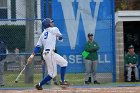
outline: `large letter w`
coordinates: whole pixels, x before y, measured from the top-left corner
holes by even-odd
[[[76,14],[76,18],[75,16],[72,3],[74,3],[74,0],[59,0],[57,1],[61,2],[62,7],[65,21],[66,25],[66,29],[68,34],[69,41],[70,43],[71,49],[74,49],[75,48],[77,36],[79,23],[80,15],[81,17],[83,22],[84,28],[84,30],[87,37],[88,32],[89,33],[93,33],[94,35],[95,31],[96,25],[98,14],[100,3],[104,0],[94,0],[94,2],[96,2],[94,13],[93,17],[92,14],[92,12],[90,6],[90,2],[93,0],[77,0],[78,4],[77,12]]]

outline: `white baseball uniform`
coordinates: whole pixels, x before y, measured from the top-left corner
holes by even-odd
[[[66,67],[68,63],[65,59],[58,54],[54,52],[56,44],[56,41],[57,37],[61,36],[62,35],[57,27],[51,27],[44,29],[44,30],[39,39],[37,43],[37,46],[40,46],[41,48],[42,44],[44,48],[43,53],[43,57],[46,63],[48,70],[49,77],[50,75],[53,79],[57,74],[57,64],[61,66],[59,67]]]

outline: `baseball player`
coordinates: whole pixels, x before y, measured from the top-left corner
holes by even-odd
[[[57,75],[57,63],[61,68],[60,74],[61,76],[61,81],[62,81],[61,85],[68,85],[67,81],[66,83],[65,80],[65,76],[66,68],[68,64],[68,62],[62,57],[58,54],[54,52],[56,43],[56,39],[60,40],[58,41],[63,41],[62,35],[57,27],[52,27],[53,24],[54,26],[53,20],[49,19],[51,18],[47,18],[43,20],[42,24],[44,28],[44,30],[39,39],[35,48],[34,49],[33,53],[30,56],[27,61],[30,63],[32,62],[32,58],[33,59],[35,54],[39,52],[39,51],[42,46],[44,47],[43,52],[43,54],[42,54],[45,61],[47,65],[48,73],[48,74],[42,81],[38,83],[35,87],[37,90],[42,90],[43,88],[41,87]]]

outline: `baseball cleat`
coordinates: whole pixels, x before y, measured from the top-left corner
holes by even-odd
[[[43,89],[41,86],[40,87],[38,83],[36,86],[35,84],[35,88],[38,90],[43,90]]]
[[[67,81],[63,81],[65,82],[60,81],[60,85],[64,85],[68,86],[72,85]]]
[[[59,85],[58,82],[54,82],[54,85]]]
[[[62,89],[66,89],[70,86],[72,85],[67,81],[62,82],[64,83],[60,82],[60,86]]]
[[[95,80],[94,83],[95,84],[101,84],[99,82]]]
[[[90,84],[90,82],[86,81],[83,83],[86,85]]]

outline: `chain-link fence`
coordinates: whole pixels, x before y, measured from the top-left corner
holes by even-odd
[[[26,1],[22,0],[10,0],[12,1],[6,0],[1,0],[0,3],[0,9],[1,13],[0,18],[0,40],[4,42],[7,48],[6,59],[2,60],[0,63],[0,86],[6,88],[7,88],[28,87],[26,88],[32,87],[40,81],[46,74],[45,66],[42,62],[40,55],[40,54],[34,57],[33,64],[29,65],[28,64],[20,77],[19,76],[18,82],[15,82],[15,81],[20,73],[24,68],[26,64],[27,60],[27,59],[31,53],[39,37],[42,32],[41,15],[45,17],[47,17],[48,16],[46,8],[49,7],[49,16],[51,16],[51,5],[50,3],[48,4],[47,0],[32,0],[31,2],[27,0]],[[72,77],[76,75],[77,74],[70,74],[65,77],[71,77],[71,79],[69,78],[66,80],[73,80],[74,83],[75,78],[78,79],[78,77]],[[83,74],[79,74],[80,76],[79,80],[76,82],[83,83]],[[58,81],[60,77],[58,74]],[[42,7],[41,5],[42,2]]]
[[[40,35],[41,29],[40,32],[38,32],[35,30],[37,23],[36,21],[32,20],[32,21],[34,24],[32,29],[34,30],[33,34],[35,34],[34,37],[36,37],[31,40],[26,39],[29,37],[25,34],[28,34],[28,31],[26,32],[27,27],[26,24],[27,19],[21,19],[23,20],[18,19],[15,21],[13,21],[9,19],[10,20],[4,20],[6,21],[1,20],[0,33],[1,40],[0,38],[0,40],[4,42],[6,46],[7,49],[6,54],[7,54],[6,59],[5,59],[0,62],[1,66],[1,75],[0,85],[6,87],[23,87],[34,86],[35,83],[39,82],[42,78],[42,68],[41,59],[40,55],[36,56],[35,57],[32,65],[27,66],[27,67],[22,74],[18,81],[18,83],[15,83],[15,81],[20,72],[22,71],[27,61],[27,59],[31,53],[33,49],[34,43],[32,43],[33,45],[29,45],[29,43],[34,42],[35,42],[36,38],[38,39],[38,35]],[[40,21],[39,19],[38,21]]]
[[[3,77],[4,82],[0,85],[5,85],[5,87],[28,87],[30,84],[30,86],[35,83],[39,82],[40,79],[41,81],[42,75],[42,68],[41,61],[40,57],[35,57],[33,65],[28,65],[28,68],[26,65],[26,69],[28,70],[24,70],[24,71],[20,77],[19,76],[18,82],[15,82],[17,77],[18,77],[19,74],[23,69],[26,63],[26,59],[28,55],[22,54],[23,55],[19,54],[21,55],[15,54],[8,54],[5,60],[4,59],[2,63],[1,61],[1,69],[3,69],[4,70]],[[2,66],[3,64],[3,68]],[[27,80],[28,79],[30,80]]]
[[[0,40],[4,42],[6,46],[7,50],[6,49],[7,53],[6,59],[2,60],[0,63],[0,85],[6,87],[25,87],[32,86],[36,83],[40,81],[42,78],[42,68],[41,59],[40,55],[36,56],[35,56],[33,64],[26,66],[26,68],[23,73],[19,79],[18,83],[15,83],[15,81],[20,72],[22,71],[27,61],[27,59],[31,53],[35,44],[36,44],[38,38],[42,31],[41,20],[41,14],[40,10],[41,4],[41,0],[30,0],[32,1],[24,0],[0,0],[0,13],[1,11],[0,18]]]
[[[23,69],[27,61],[27,59],[31,53],[39,37],[42,32],[42,27],[41,22],[43,18],[49,17],[53,18],[56,23],[55,25],[61,30],[64,37],[64,43],[60,44],[56,46],[59,54],[66,58],[69,64],[67,72],[66,79],[67,80],[74,84],[81,85],[85,84],[84,83],[84,70],[85,72],[84,64],[84,60],[82,57],[81,53],[83,48],[84,43],[82,43],[86,41],[85,33],[88,33],[83,29],[89,30],[88,27],[93,27],[87,25],[86,24],[87,20],[85,21],[85,18],[90,18],[90,17],[94,16],[90,11],[86,10],[87,9],[89,9],[86,2],[85,10],[83,6],[81,6],[84,2],[80,1],[79,0],[80,7],[79,5],[79,9],[75,7],[77,7],[77,3],[74,4],[74,9],[75,14],[72,15],[76,15],[76,13],[77,13],[75,9],[78,9],[78,13],[83,15],[79,19],[79,29],[72,27],[69,28],[75,28],[72,30],[74,30],[71,37],[69,33],[71,29],[69,30],[67,26],[68,21],[70,20],[71,21],[75,19],[67,18],[61,18],[60,16],[64,17],[68,17],[68,16],[65,12],[68,10],[64,10],[66,6],[67,2],[63,2],[63,0],[60,0],[59,4],[57,0],[4,0],[0,0],[0,40],[4,41],[7,47],[7,57],[1,63],[0,61],[1,66],[1,70],[2,74],[0,74],[4,78],[1,84],[1,81],[0,83],[1,85],[7,88],[14,87],[32,87],[37,83],[44,77],[46,73],[45,66],[42,62],[40,55],[35,56],[34,61],[33,59],[33,64],[27,66],[25,70],[19,79],[18,83],[15,83],[16,78]],[[99,66],[97,75],[97,79],[102,82],[111,82],[113,77],[112,74],[113,72],[114,74],[113,63],[114,60],[112,55],[113,51],[111,47],[112,45],[112,40],[111,42],[112,36],[109,35],[112,34],[113,14],[111,15],[112,11],[111,9],[111,14],[110,12],[104,13],[100,13],[105,10],[101,9],[99,13],[104,16],[108,17],[103,18],[99,16],[97,24],[98,24],[97,30],[98,34],[97,39],[101,45],[101,49],[100,54],[98,55],[99,59],[98,61]],[[103,45],[103,41],[99,37],[104,37],[104,34],[108,36],[107,40],[109,40],[105,43],[109,43],[110,46],[106,45]],[[75,37],[77,33],[77,40],[75,40],[75,45],[77,49],[74,49],[73,41],[74,35]],[[93,0],[91,4],[93,4],[93,6],[91,6],[91,10],[94,10],[94,4]],[[59,70],[59,66],[58,69],[58,80],[60,80]],[[106,3],[111,6],[111,1]],[[75,31],[75,29],[81,31],[80,33]],[[84,23],[82,24],[82,18],[83,16]],[[102,49],[105,46],[107,50]],[[100,7],[104,7],[103,3]],[[58,9],[63,9],[63,12]],[[101,2],[95,2],[98,4]],[[59,6],[61,2],[62,6]],[[107,13],[110,13],[109,17]],[[62,16],[63,13],[66,16]],[[103,30],[106,33],[102,33]],[[83,25],[86,25],[85,28]],[[69,4],[71,4],[70,0]],[[70,21],[71,25],[74,25],[71,23]],[[94,29],[89,29],[92,30]]]

